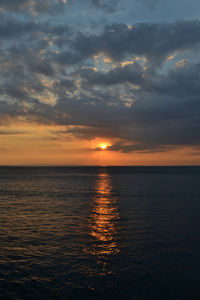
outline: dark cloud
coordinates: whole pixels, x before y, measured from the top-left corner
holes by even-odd
[[[106,26],[104,32],[100,35],[95,35],[87,36],[83,34],[77,35],[76,39],[73,43],[74,50],[81,55],[83,59],[102,52],[109,56],[115,61],[119,61],[126,58],[129,55],[146,56],[150,61],[159,63],[169,55],[177,51],[192,49],[197,46],[199,46],[200,40],[199,32],[200,28],[200,20],[193,20],[191,21],[180,21],[172,23],[154,24],[142,23],[133,25],[131,28],[124,24],[115,24],[110,26]]]
[[[0,135],[17,135],[26,134],[28,133],[24,131],[20,131],[8,130],[2,130],[4,131],[0,130]]]
[[[84,79],[88,81],[86,82],[90,85],[96,84],[97,85],[105,85],[105,86],[121,84],[128,83],[137,84],[141,84],[144,80],[142,76],[143,72],[142,68],[139,64],[135,63],[134,64],[126,65],[123,68],[122,66],[118,66],[111,70],[107,72],[101,72],[97,71],[93,68],[85,68],[79,71],[79,75]]]
[[[47,14],[52,13],[50,14],[60,13],[67,7],[72,3],[68,0],[66,1],[60,0],[8,0],[10,1],[5,0],[1,0],[1,8],[6,11],[9,11],[17,13],[21,13],[29,11],[32,13]],[[128,1],[116,0],[85,0],[85,3],[89,3],[91,5],[108,13],[112,13],[122,8],[122,5],[126,6],[130,5]],[[132,0],[133,7],[137,2],[142,2],[142,4],[150,8],[154,8],[159,1],[160,0]],[[76,2],[78,5],[78,0]],[[118,5],[121,4],[121,6]]]
[[[6,10],[4,11],[9,11],[17,13],[23,12],[27,13],[28,11],[31,13],[36,13],[43,14],[51,13],[55,14],[57,12],[61,13],[65,7],[65,1],[59,0],[12,0],[6,1],[8,0],[1,0],[1,9]]]
[[[0,24],[0,37],[1,39],[5,39],[18,38],[26,35],[36,30],[40,30],[40,25],[36,24],[36,23],[31,21],[27,22],[25,22],[17,20],[10,20],[12,21],[6,20],[5,19],[3,23],[1,19]]]
[[[171,150],[169,146],[168,147],[160,146],[154,144],[149,143],[133,144],[135,143],[130,144],[126,144],[121,142],[117,142],[112,145],[107,147],[107,150],[112,151],[116,151],[124,153],[137,152],[145,153],[164,152]],[[101,150],[101,148],[96,148],[96,150]]]
[[[93,4],[95,7],[100,8],[108,12],[113,12],[117,10],[117,4],[121,1],[119,0],[89,0],[91,4]]]
[[[159,0],[143,0],[144,4],[147,6],[152,9],[156,7],[156,5],[161,1]],[[142,0],[137,0],[138,2]]]
[[[10,19],[10,15],[5,15],[7,16],[2,16],[0,20],[0,35],[1,39],[13,39],[16,44],[15,38],[16,39],[20,38],[21,42],[25,36],[26,38],[29,34],[28,41],[31,42],[29,38],[33,38],[33,42],[39,43],[41,37],[44,36],[47,38],[50,37],[54,37],[56,41],[64,36],[68,37],[69,38],[71,34],[71,30],[69,26],[70,25],[64,24],[62,25],[52,24],[46,21],[47,22],[38,22],[37,20],[31,21],[27,21],[20,18],[14,17]],[[68,39],[66,37],[65,41],[66,43]],[[34,33],[35,35],[32,34]]]
[[[59,132],[60,134],[65,135],[71,134],[76,137],[80,139],[84,139],[89,140],[95,139],[97,137],[104,138],[108,138],[112,137],[118,138],[122,133],[120,135],[121,128],[120,126],[109,124],[109,126],[106,126],[103,124],[95,126],[94,125],[90,126],[77,126],[69,128],[68,127],[65,131]]]
[[[1,125],[13,119],[23,118],[24,120],[47,124],[54,124],[66,126],[66,130],[58,134],[67,135],[71,134],[81,139],[92,139],[98,137],[121,140],[111,146],[107,150],[126,152],[153,152],[167,151],[176,146],[193,146],[198,147],[200,143],[200,63],[196,60],[176,64],[179,58],[183,60],[185,55],[193,57],[195,51],[199,50],[200,36],[200,21],[196,20],[167,23],[138,23],[131,26],[119,22],[96,29],[90,28],[77,31],[69,26],[67,19],[58,20],[57,17],[51,15],[51,10],[64,8],[64,1],[1,1],[2,8],[0,26],[1,47],[0,52],[1,81],[0,115]],[[108,12],[114,11],[119,1],[91,1],[93,5]],[[32,18],[25,17],[24,12],[32,10]],[[173,54],[178,56],[173,60]],[[171,55],[171,60],[166,59]]]

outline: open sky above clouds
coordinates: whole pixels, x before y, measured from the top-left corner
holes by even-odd
[[[120,165],[200,165],[200,3],[196,0],[34,0],[0,0],[0,164],[7,164]],[[99,149],[102,142],[108,145],[106,150]]]

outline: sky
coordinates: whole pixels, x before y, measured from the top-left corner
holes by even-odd
[[[199,57],[200,43],[200,0],[24,0],[0,0],[0,165],[200,165],[200,61]]]

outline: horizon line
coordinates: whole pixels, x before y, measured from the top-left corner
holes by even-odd
[[[0,167],[200,167],[200,165],[74,165],[66,164],[68,165],[50,164],[16,164],[10,165],[4,164],[6,165],[0,165]]]

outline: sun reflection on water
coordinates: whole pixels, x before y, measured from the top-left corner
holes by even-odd
[[[99,256],[99,257],[106,256],[118,253],[119,249],[117,239],[117,222],[119,218],[119,214],[117,204],[117,198],[113,195],[112,186],[112,182],[109,174],[104,171],[99,174],[97,180],[95,188],[95,194],[93,198],[93,205],[91,213],[91,217],[89,226],[91,235],[94,239],[94,241],[92,249],[91,254]]]
[[[118,223],[120,217],[117,204],[117,198],[114,193],[112,185],[112,179],[106,169],[107,168],[102,168],[99,174],[98,174],[94,188],[94,195],[91,202],[91,210],[88,222],[89,235],[88,246],[83,250],[89,255],[90,265],[86,267],[86,273],[89,279],[88,286],[92,293],[93,293],[101,287],[101,291],[105,288],[109,288],[110,284],[108,279],[112,277],[115,271],[116,259],[118,259],[120,251]]]

